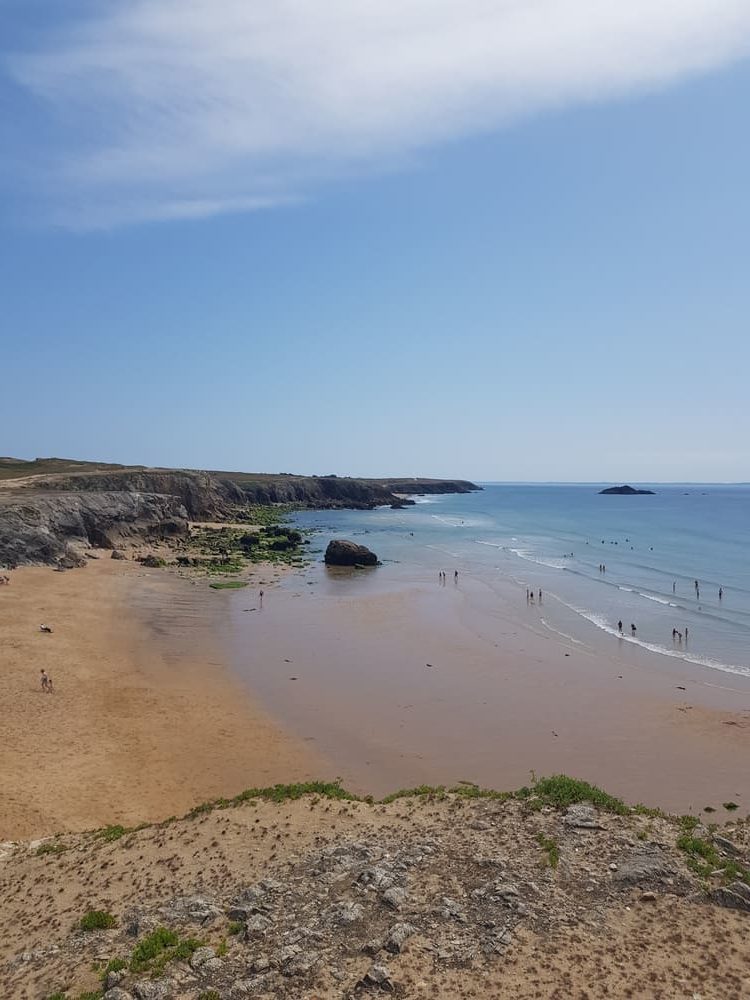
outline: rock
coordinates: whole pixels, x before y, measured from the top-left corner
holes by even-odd
[[[250,966],[250,971],[257,973],[263,973],[270,969],[270,962],[267,956],[261,953],[254,958]]]
[[[362,871],[357,880],[359,884],[377,891],[383,892],[390,888],[394,883],[394,877],[384,869],[379,867],[372,867]]]
[[[111,553],[111,558],[115,560],[126,560],[127,558],[125,554],[121,550],[117,549],[113,549]]]
[[[652,891],[648,891],[641,894],[640,900],[644,902],[652,902],[656,901],[658,897],[656,893]]]
[[[739,858],[743,856],[743,852],[729,839],[714,833],[713,840],[714,844],[725,854],[733,858]],[[697,835],[694,830],[694,835],[697,836]]]
[[[408,923],[397,923],[390,928],[385,939],[384,944],[385,949],[394,954],[400,953],[408,939],[417,933],[417,928]]]
[[[106,991],[104,995],[104,1000],[132,1000],[132,994],[118,987],[114,987]]]
[[[382,950],[385,942],[379,938],[374,938],[365,943],[362,949],[363,952],[373,957],[377,955]]]
[[[733,882],[728,886],[715,889],[710,894],[710,898],[719,905],[723,907],[740,910],[746,912],[750,912],[750,886],[740,882]]]
[[[387,966],[377,963],[372,965],[363,978],[362,983],[365,987],[376,987],[389,992],[393,991],[394,987],[393,983],[390,977],[390,972]]]
[[[378,564],[378,559],[375,553],[363,546],[349,540],[336,539],[329,542],[325,554],[324,560],[327,565],[340,566],[373,566]]]
[[[190,959],[190,966],[194,969],[199,969],[212,959],[216,958],[216,951],[211,947],[206,946],[197,948],[193,953]]]
[[[364,908],[360,903],[347,901],[339,904],[335,907],[332,915],[335,923],[342,925],[350,925],[363,919],[365,913]]]
[[[146,915],[137,907],[131,907],[126,910],[124,914],[122,923],[126,933],[130,936],[135,937],[142,933],[151,933],[157,925],[157,921],[153,917]]]
[[[630,853],[621,861],[618,869],[613,875],[614,881],[626,885],[637,884],[654,881],[661,881],[676,874],[674,867],[658,851],[649,851],[644,848]]]
[[[245,930],[245,938],[247,939],[264,935],[272,925],[271,920],[260,913],[256,913],[247,919]]]
[[[408,897],[406,890],[400,887],[392,886],[383,893],[382,899],[387,905],[396,910],[400,910],[403,905],[406,901]]]
[[[442,906],[440,912],[445,919],[452,919],[462,923],[466,923],[467,919],[459,903],[454,899],[447,897],[443,897],[441,902]]]
[[[280,956],[281,970],[284,975],[293,976],[297,976],[304,975],[311,971],[319,961],[318,955],[312,952],[303,950],[299,945],[289,945],[281,951]]]
[[[587,803],[570,804],[563,819],[563,823],[566,827],[586,829],[603,829],[604,827],[600,824],[598,814],[595,808],[591,805]]]
[[[133,993],[137,1000],[168,1000],[169,996],[169,985],[163,981],[157,980],[151,981],[142,981],[133,985]]]
[[[151,568],[159,568],[165,566],[165,561],[151,552],[139,560],[144,567]]]
[[[655,495],[653,491],[650,490],[636,489],[628,485],[621,485],[623,486],[612,487],[604,489],[598,492],[601,495],[625,495],[629,496],[636,495]]]
[[[160,911],[169,921],[187,921],[203,925],[207,925],[222,915],[220,909],[208,900],[200,896],[187,896],[183,897],[177,897]]]
[[[120,970],[118,971],[109,971],[106,976],[105,985],[106,989],[112,989],[117,986],[118,986],[125,976],[125,970]]]

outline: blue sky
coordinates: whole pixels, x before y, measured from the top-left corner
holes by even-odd
[[[539,18],[515,19],[516,3],[480,0],[363,4],[359,20],[337,0],[320,0],[320,22],[300,24],[298,4],[280,0],[277,15],[231,0],[159,0],[102,6],[41,0],[0,0],[4,29],[0,65],[2,336],[1,454],[59,455],[164,465],[365,475],[418,474],[497,480],[748,480],[750,464],[748,387],[750,107],[750,13],[729,0],[665,2],[657,20],[648,5],[536,0]]]

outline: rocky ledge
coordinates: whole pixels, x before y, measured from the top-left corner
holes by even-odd
[[[0,995],[10,997],[104,997],[108,1000],[241,1000],[246,997],[345,1000],[388,993],[405,998],[501,997],[740,997],[746,968],[746,939],[750,917],[749,831],[746,822],[714,834],[695,820],[630,809],[589,787],[559,777],[507,797],[466,786],[452,792],[419,790],[379,804],[351,800],[338,785],[277,787],[198,807],[185,819],[133,830],[117,826],[79,836],[63,835],[30,844],[5,844],[0,855]],[[593,801],[564,803],[559,791],[591,791]]]

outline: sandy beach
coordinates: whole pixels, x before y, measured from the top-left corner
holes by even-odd
[[[466,781],[504,790],[527,784],[533,775],[566,772],[596,783],[625,799],[684,813],[713,807],[717,818],[729,818],[722,803],[736,801],[743,816],[750,806],[750,780],[746,765],[750,748],[750,684],[746,679],[673,660],[606,637],[590,648],[550,631],[544,624],[544,608],[526,606],[523,591],[509,583],[499,596],[469,574],[445,587],[398,566],[358,575],[332,574],[317,566],[304,577],[290,577],[271,594],[261,615],[247,616],[241,594],[231,597],[233,627],[224,633],[232,666],[271,711],[332,759],[347,784],[360,792],[383,795],[398,787]]]
[[[147,571],[132,561],[113,561],[104,553],[84,569],[59,574],[48,568],[22,568],[12,573],[12,585],[0,589],[0,646],[3,652],[0,682],[3,716],[0,758],[0,840],[33,837],[118,823],[135,824],[183,813],[198,802],[249,787],[329,772],[312,748],[279,729],[214,655],[210,625],[220,631],[224,595],[198,586],[164,572]],[[157,641],[161,610],[171,612],[170,643]],[[53,679],[55,694],[43,695],[38,678],[43,667]],[[152,624],[135,607],[148,603]],[[51,624],[53,634],[40,632],[39,623]],[[179,595],[190,593],[189,613]]]
[[[3,840],[117,823],[134,824],[183,813],[200,801],[258,785],[340,776],[353,791],[380,796],[402,787],[468,781],[500,789],[520,787],[537,775],[564,772],[589,780],[626,799],[683,813],[711,807],[718,819],[730,818],[723,804],[736,801],[743,816],[750,800],[746,762],[750,744],[750,683],[667,659],[627,644],[586,648],[546,629],[541,608],[529,608],[510,583],[502,602],[469,575],[447,588],[388,567],[368,575],[332,574],[318,563],[302,574],[261,573],[252,586],[240,591],[213,591],[206,581],[103,558],[65,574],[42,568],[21,569],[0,593],[4,730],[0,764]],[[38,680],[43,667],[54,679],[55,695],[43,695]],[[267,590],[262,610],[257,595],[261,578]],[[55,627],[51,635],[38,630],[42,621]]]

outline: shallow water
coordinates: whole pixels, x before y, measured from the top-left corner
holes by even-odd
[[[350,537],[369,545],[400,577],[419,577],[445,570],[450,587],[455,569],[498,589],[514,583],[524,603],[526,587],[543,592],[543,625],[590,647],[606,642],[638,644],[660,655],[750,677],[750,486],[654,486],[655,496],[600,496],[597,485],[554,486],[488,485],[478,494],[419,497],[415,506],[402,510],[300,512],[294,519],[300,527],[318,529],[313,547],[322,549],[330,537]],[[373,581],[367,586],[387,586],[390,574],[384,574],[380,582]],[[621,620],[625,631],[621,638],[616,624]],[[683,636],[672,639],[673,627]]]

